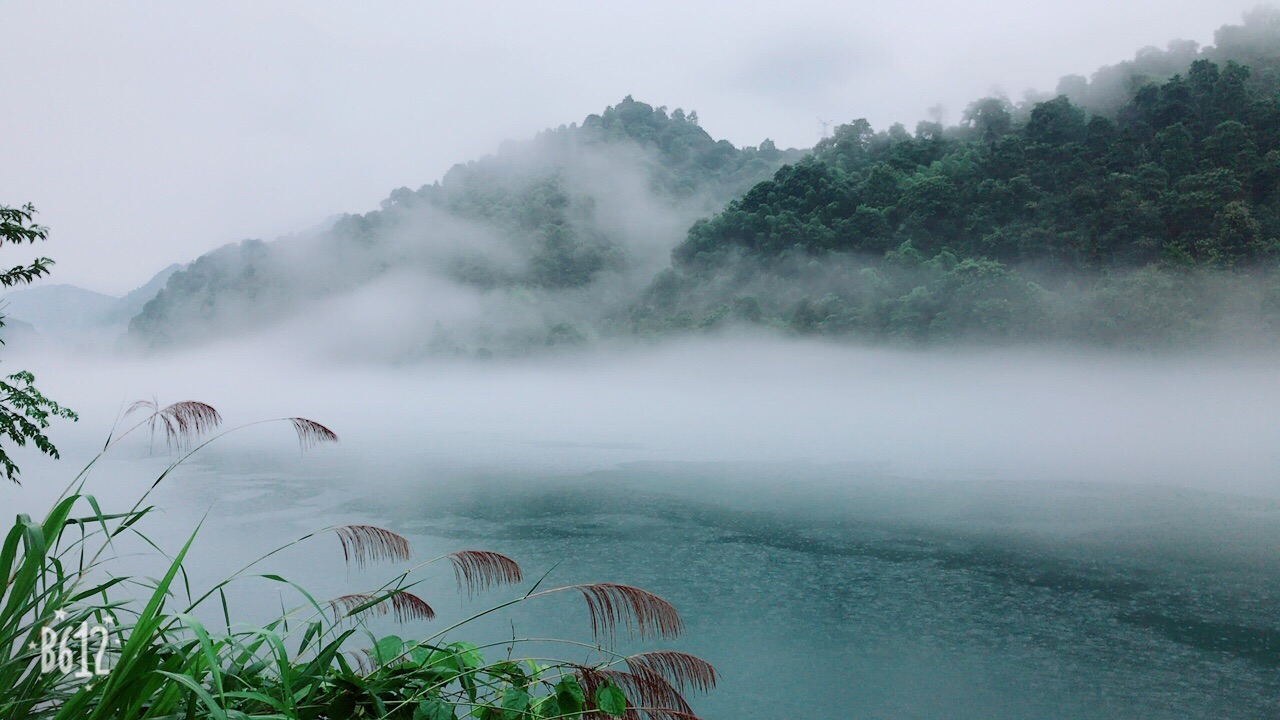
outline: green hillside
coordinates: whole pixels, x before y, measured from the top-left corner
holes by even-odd
[[[1166,53],[1141,52],[1136,61],[1101,70],[1092,83],[1064,78],[1088,106],[1063,95],[1018,107],[998,96],[973,102],[955,127],[922,121],[912,134],[899,124],[877,132],[863,119],[842,126],[801,162],[787,165],[716,215],[697,222],[673,253],[673,264],[632,311],[633,327],[642,332],[716,324],[735,319],[777,325],[799,332],[925,337],[971,335],[1082,337],[1111,343],[1210,332],[1229,315],[1262,329],[1272,327],[1277,296],[1268,272],[1275,268],[1280,235],[1280,24],[1274,11],[1256,11],[1242,25],[1218,31],[1219,45],[1202,50],[1175,42]],[[1102,99],[1124,84],[1129,97],[1108,112]],[[1150,79],[1179,58],[1189,63],[1163,80]]]
[[[843,125],[809,152],[777,149],[771,142],[740,148],[706,134],[693,115],[627,99],[603,112],[454,168],[435,184],[395,190],[373,213],[343,216],[328,228],[272,242],[246,241],[208,254],[172,276],[164,290],[131,322],[131,334],[151,346],[223,336],[297,317],[322,302],[407,274],[433,294],[411,297],[400,288],[387,311],[415,319],[407,331],[414,353],[525,353],[539,347],[613,336],[654,336],[746,325],[797,333],[897,342],[1049,339],[1115,345],[1158,346],[1241,340],[1275,343],[1280,324],[1280,11],[1261,9],[1218,31],[1211,47],[1175,40],[1165,50],[1143,49],[1131,60],[1059,82],[1056,94],[1014,103],[1000,96],[976,100],[953,127],[930,122],[877,130],[861,119]],[[452,315],[440,309],[453,303],[471,308]]]
[[[670,112],[628,98],[581,123],[544,132],[529,142],[504,144],[497,154],[453,167],[441,181],[415,189],[395,189],[378,211],[340,217],[328,229],[270,242],[249,240],[208,253],[172,276],[164,289],[131,323],[131,335],[151,345],[189,341],[260,326],[295,313],[313,301],[360,287],[389,272],[414,270],[482,290],[520,289],[537,293],[581,289],[606,276],[650,275],[691,220],[715,210],[801,153],[777,149],[770,141],[744,149],[713,138],[698,125],[696,113]],[[627,213],[643,216],[646,228],[628,220]],[[648,258],[643,250],[655,244],[663,249]],[[534,337],[546,329],[529,329]]]

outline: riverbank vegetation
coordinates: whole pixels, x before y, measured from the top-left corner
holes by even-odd
[[[183,402],[163,407],[151,402],[134,405],[142,420],[109,441],[104,452],[146,427],[178,455],[129,510],[105,510],[87,489],[91,464],[69,485],[42,520],[19,514],[0,548],[0,717],[41,719],[238,718],[443,720],[467,717],[495,720],[547,718],[694,718],[685,693],[712,689],[718,675],[708,663],[682,652],[658,651],[624,655],[614,651],[616,637],[671,638],[683,630],[680,617],[668,602],[639,588],[607,582],[548,587],[545,576],[531,580],[514,560],[494,552],[468,550],[418,561],[406,537],[370,524],[324,528],[251,561],[227,579],[202,590],[192,587],[185,567],[198,527],[170,557],[144,533],[153,491],[203,446],[236,429],[210,436],[222,422],[217,410],[200,402]],[[260,569],[263,561],[296,544],[339,545],[345,565],[413,564],[378,586],[332,598],[319,598],[284,577]],[[583,598],[593,634],[589,642],[509,637],[491,643],[462,640],[477,619],[561,593]],[[419,593],[423,570],[450,565],[460,592],[472,594],[507,585],[524,591],[445,628],[431,626],[436,611]],[[269,583],[288,591],[298,604],[262,626],[231,617],[226,596],[246,582]],[[293,427],[303,448],[338,441],[331,430],[306,418],[281,418]],[[121,552],[140,543],[153,549],[154,575],[119,572]],[[391,619],[404,626],[400,634],[374,634],[370,620]]]
[[[36,378],[31,372],[23,370],[0,378],[0,439],[19,447],[26,446],[29,441],[40,453],[55,459],[60,456],[57,448],[44,432],[55,418],[77,420],[76,413],[43,395],[35,386]],[[29,203],[18,207],[0,206],[0,245],[31,245],[48,239],[48,228],[34,222],[36,208]],[[26,284],[48,275],[54,262],[46,257],[37,257],[27,264],[14,266],[0,272],[0,287],[6,288]],[[0,470],[8,480],[17,483],[20,469],[7,450],[0,446]],[[0,328],[4,327],[4,316],[0,314]]]

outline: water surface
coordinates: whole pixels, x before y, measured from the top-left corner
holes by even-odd
[[[533,578],[551,569],[550,584],[606,579],[647,588],[674,602],[688,624],[685,637],[666,643],[626,643],[625,650],[667,646],[700,654],[721,669],[723,684],[694,705],[707,718],[1147,718],[1274,717],[1280,710],[1280,456],[1280,391],[1270,359],[898,353],[734,343],[544,361],[344,370],[190,358],[162,365],[51,363],[47,389],[85,413],[60,466],[33,465],[15,503],[31,505],[102,437],[120,401],[96,390],[113,383],[136,395],[145,384],[168,400],[199,396],[222,407],[230,422],[295,413],[324,420],[343,436],[343,444],[299,455],[284,427],[231,436],[200,455],[160,489],[155,534],[171,545],[206,517],[192,559],[193,585],[216,580],[266,549],[327,525],[368,521],[407,535],[421,558],[468,548],[497,550],[515,557]],[[327,597],[366,588],[394,570],[346,571],[331,536],[290,550],[267,565]],[[552,636],[589,640],[589,627],[580,601],[564,596],[476,626],[469,637]],[[163,464],[139,437],[95,470],[94,489],[107,498],[131,498]],[[422,592],[441,614],[438,623],[393,630],[414,637],[511,594],[501,590],[472,604],[454,591],[448,569],[428,567]],[[269,583],[249,583],[231,601],[244,616],[265,619],[293,600]]]

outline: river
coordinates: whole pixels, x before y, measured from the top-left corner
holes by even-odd
[[[623,650],[671,647],[704,656],[723,676],[717,690],[692,702],[705,718],[1274,718],[1280,707],[1280,383],[1274,358],[1251,356],[1153,356],[1036,351],[910,352],[741,339],[610,350],[517,361],[441,362],[394,368],[262,355],[234,347],[148,361],[65,356],[25,358],[48,394],[81,411],[81,423],[57,430],[65,458],[57,464],[24,455],[24,487],[4,492],[19,510],[34,512],[99,447],[123,401],[144,397],[205,400],[222,409],[228,425],[298,413],[332,426],[343,442],[300,453],[285,424],[235,432],[196,455],[158,489],[149,532],[171,549],[204,518],[190,562],[193,586],[210,583],[271,548],[328,525],[370,522],[406,535],[421,559],[461,549],[492,549],[517,559],[531,579],[550,571],[544,586],[594,580],[630,583],[662,595],[681,611],[687,632],[670,642],[623,641]],[[324,535],[275,557],[266,566],[326,597],[368,588],[396,568],[344,569],[336,539]],[[590,641],[585,606],[566,595],[478,623],[458,638],[560,637]],[[141,434],[124,442],[94,469],[89,489],[115,505],[137,496],[167,461]],[[499,589],[471,601],[453,589],[451,571],[428,566],[421,594],[438,610],[438,620],[399,628],[380,621],[375,630],[417,637],[515,593]],[[273,583],[248,581],[232,594],[236,616],[261,622],[298,600]]]

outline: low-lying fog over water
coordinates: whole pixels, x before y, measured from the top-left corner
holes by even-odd
[[[327,525],[368,522],[405,534],[421,559],[460,549],[492,549],[517,558],[532,579],[551,569],[550,581],[612,580],[650,589],[677,605],[688,632],[675,642],[625,646],[687,649],[716,664],[724,682],[694,707],[707,718],[1262,718],[1280,713],[1280,380],[1273,357],[1152,355],[1042,351],[891,351],[742,337],[591,351],[534,359],[426,363],[407,367],[343,364],[229,345],[162,359],[19,357],[12,366],[36,368],[42,390],[82,413],[81,423],[56,427],[62,462],[22,461],[24,486],[4,494],[4,511],[38,513],[100,446],[122,404],[140,398],[205,400],[221,410],[227,425],[298,414],[328,424],[343,441],[300,454],[287,425],[254,427],[211,445],[160,486],[150,534],[172,552],[204,517],[194,549],[192,588],[220,579],[270,548]],[[365,589],[394,574],[395,568],[346,569],[331,535],[291,549],[266,565],[324,597]],[[134,500],[166,464],[162,441],[150,455],[146,436],[128,439],[94,468],[88,488],[111,506]],[[590,639],[586,610],[567,597],[515,613],[514,633]],[[504,590],[467,602],[446,572],[430,574],[422,593],[441,615],[427,630],[514,594]],[[231,602],[261,622],[299,600],[275,583],[240,584]],[[514,628],[495,623],[486,629],[499,641]]]

